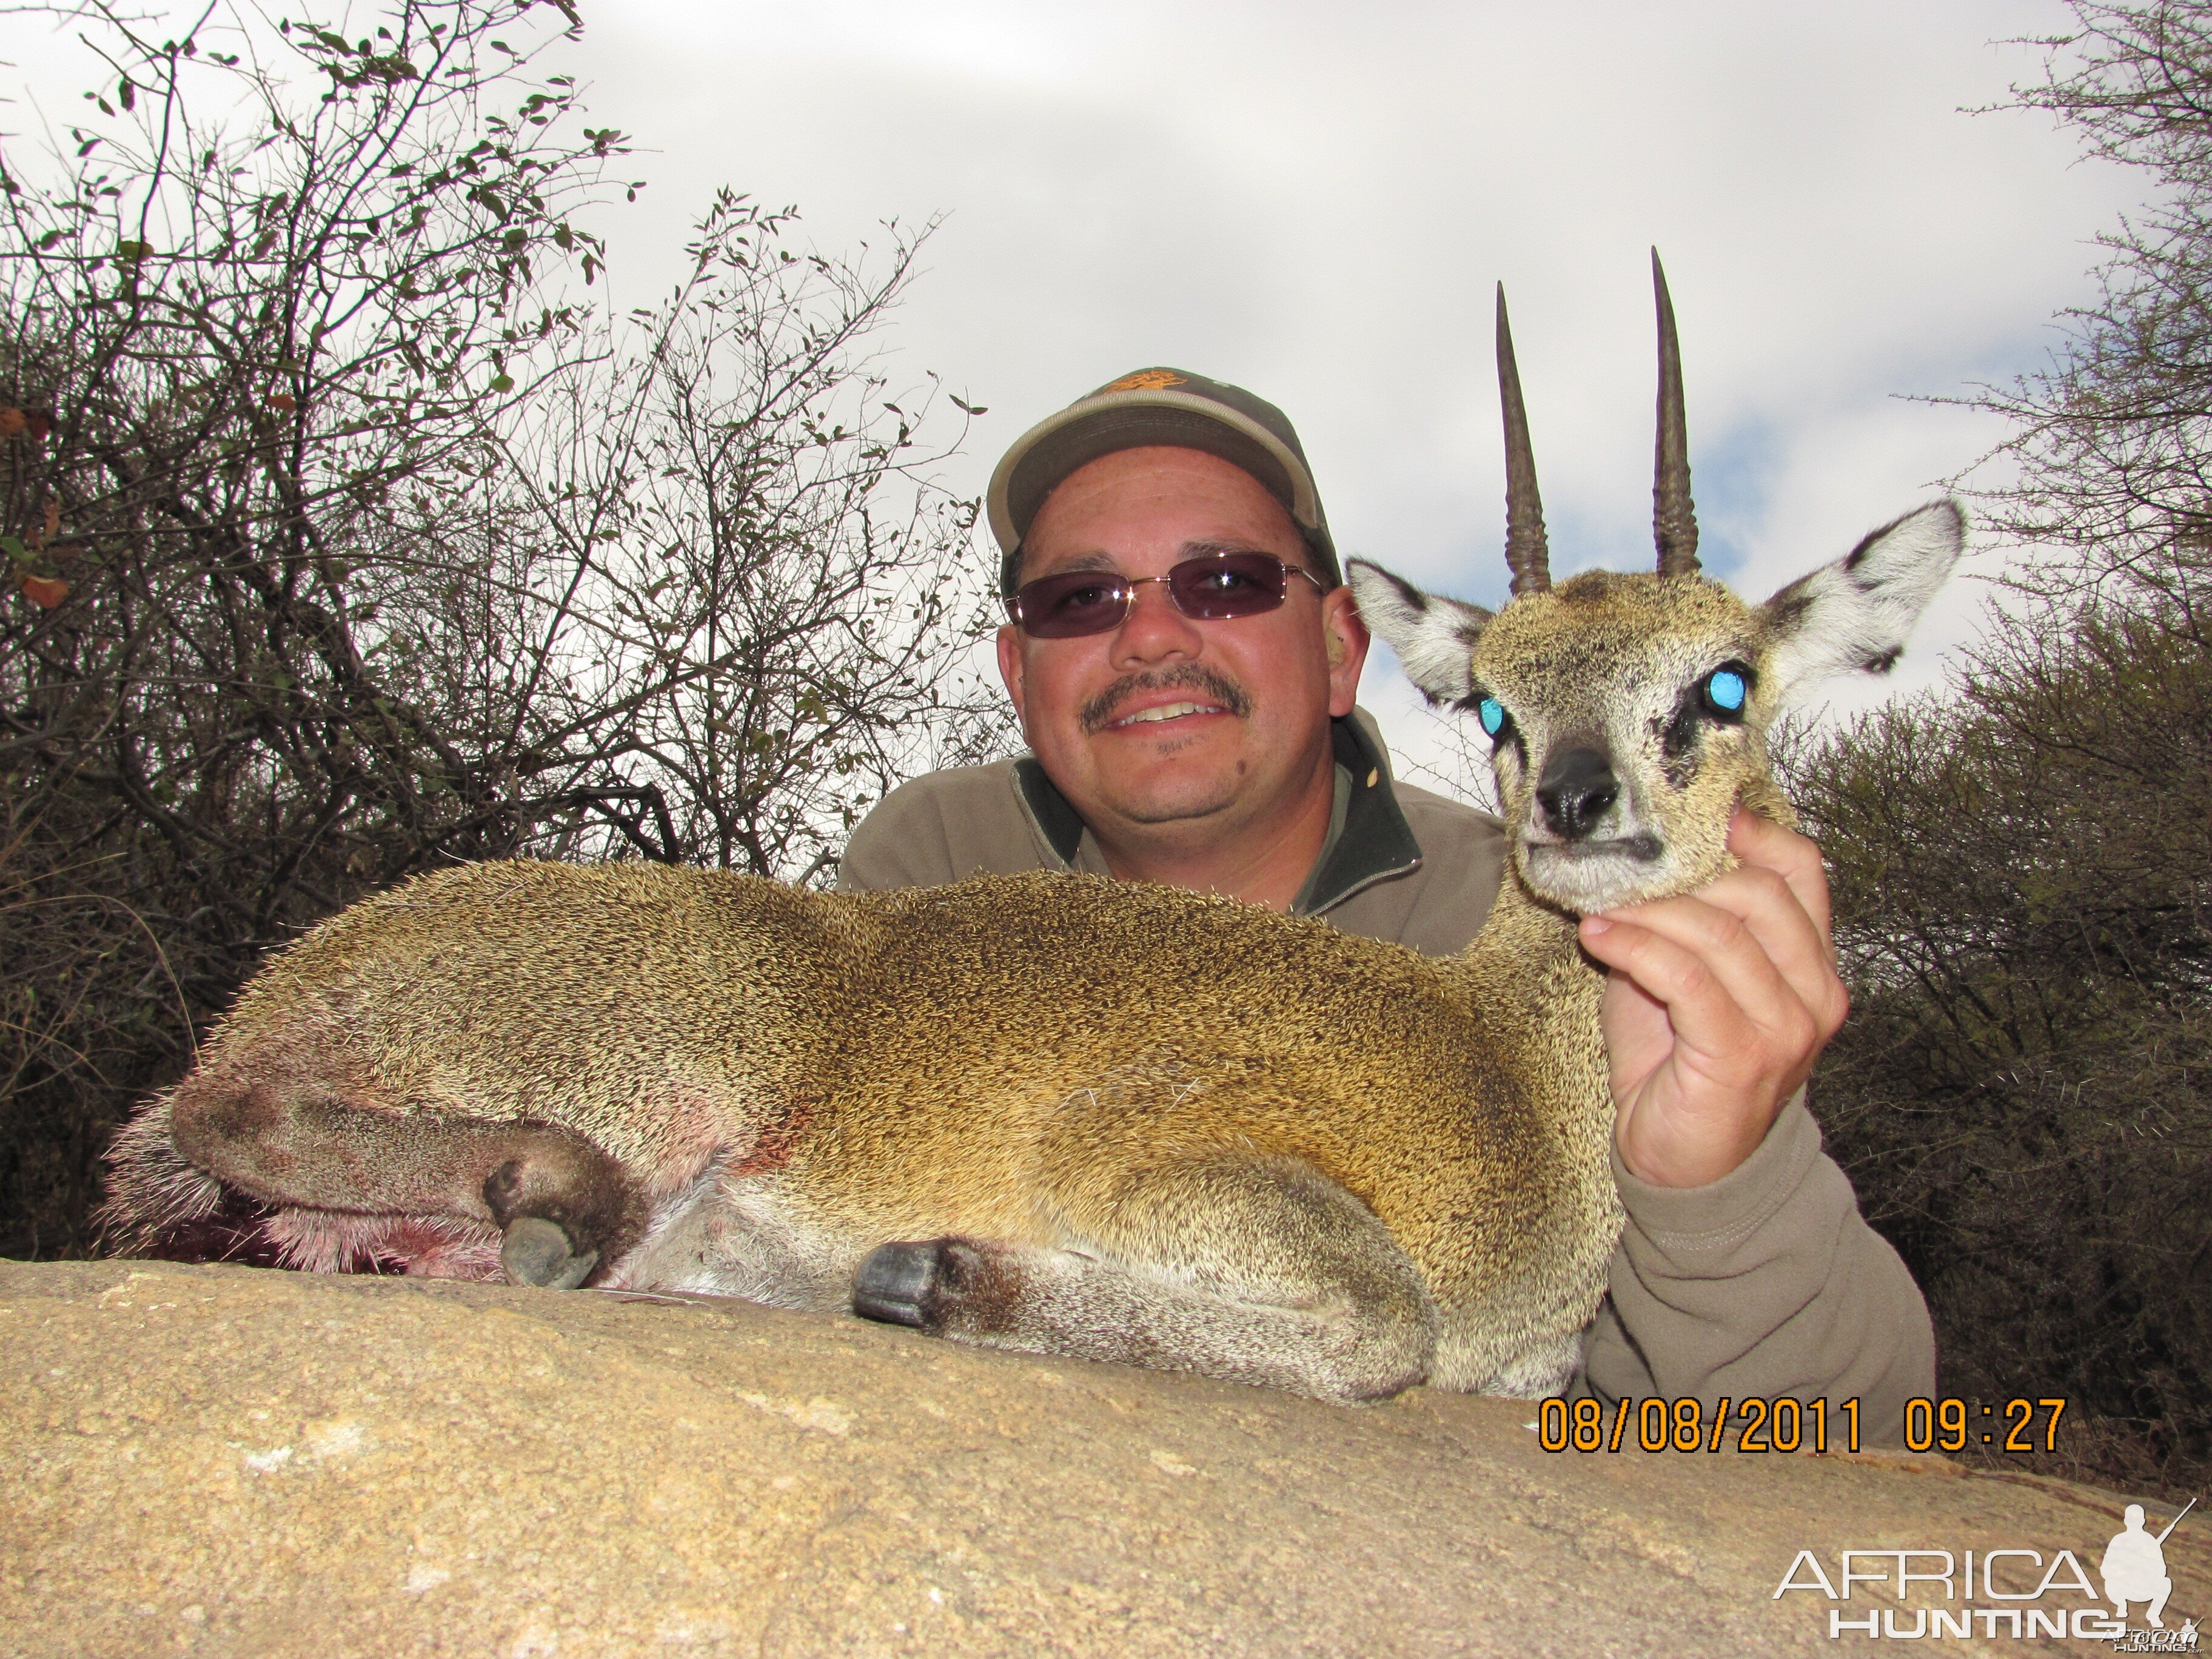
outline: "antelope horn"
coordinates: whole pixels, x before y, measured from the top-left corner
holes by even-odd
[[[1701,568],[1697,556],[1698,532],[1690,484],[1684,399],[1675,320],[1662,268],[1656,247],[1651,252],[1657,315],[1659,366],[1654,498],[1657,573],[1663,576],[1696,574]]]
[[[1498,287],[1496,349],[1506,450],[1507,533],[1505,557],[1512,574],[1510,591],[1513,597],[1551,587],[1547,538],[1525,410],[1510,331],[1502,282]]]

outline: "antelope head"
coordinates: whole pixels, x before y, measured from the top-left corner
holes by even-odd
[[[1362,614],[1430,701],[1466,711],[1487,737],[1518,873],[1537,897],[1578,914],[1694,890],[1725,871],[1727,818],[1736,804],[1788,823],[1790,812],[1771,776],[1765,738],[1778,714],[1826,677],[1841,672],[1886,672],[1961,551],[1965,516],[1950,501],[1930,503],[1869,534],[1850,552],[1753,606],[1699,572],[1675,320],[1655,250],[1660,363],[1655,494],[1656,572],[1589,571],[1553,586],[1540,494],[1501,287],[1498,296],[1497,350],[1507,449],[1507,554],[1512,597],[1497,611],[1423,592],[1370,562],[1353,561],[1347,573]]]

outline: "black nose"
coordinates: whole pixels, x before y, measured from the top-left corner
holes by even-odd
[[[1584,838],[1617,800],[1620,785],[1605,752],[1589,746],[1574,746],[1554,755],[1547,763],[1534,793],[1547,823],[1554,832],[1571,841]]]

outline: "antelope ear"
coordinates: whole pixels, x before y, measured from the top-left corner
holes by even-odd
[[[1458,600],[1428,594],[1375,565],[1355,559],[1347,566],[1347,579],[1364,623],[1395,650],[1409,679],[1433,703],[1456,703],[1468,696],[1473,684],[1470,665],[1471,653],[1484,628],[1493,619],[1493,612]]]
[[[1845,557],[1814,571],[1779,591],[1760,610],[1769,642],[1762,675],[1771,696],[1783,704],[1799,697],[1827,676],[1850,671],[1886,674],[1900,654],[1909,632],[1948,577],[1963,547],[1966,517],[1956,502],[1946,500],[1927,505],[1869,534]]]

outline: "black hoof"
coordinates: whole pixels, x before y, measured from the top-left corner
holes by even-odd
[[[890,1243],[878,1247],[865,1259],[854,1275],[852,1310],[863,1318],[933,1332],[944,1324],[944,1300],[953,1286],[952,1240],[941,1239],[920,1243]]]
[[[502,1267],[510,1283],[562,1291],[580,1285],[599,1259],[596,1251],[579,1255],[573,1252],[567,1235],[557,1224],[540,1217],[520,1217],[506,1227],[501,1254]]]

